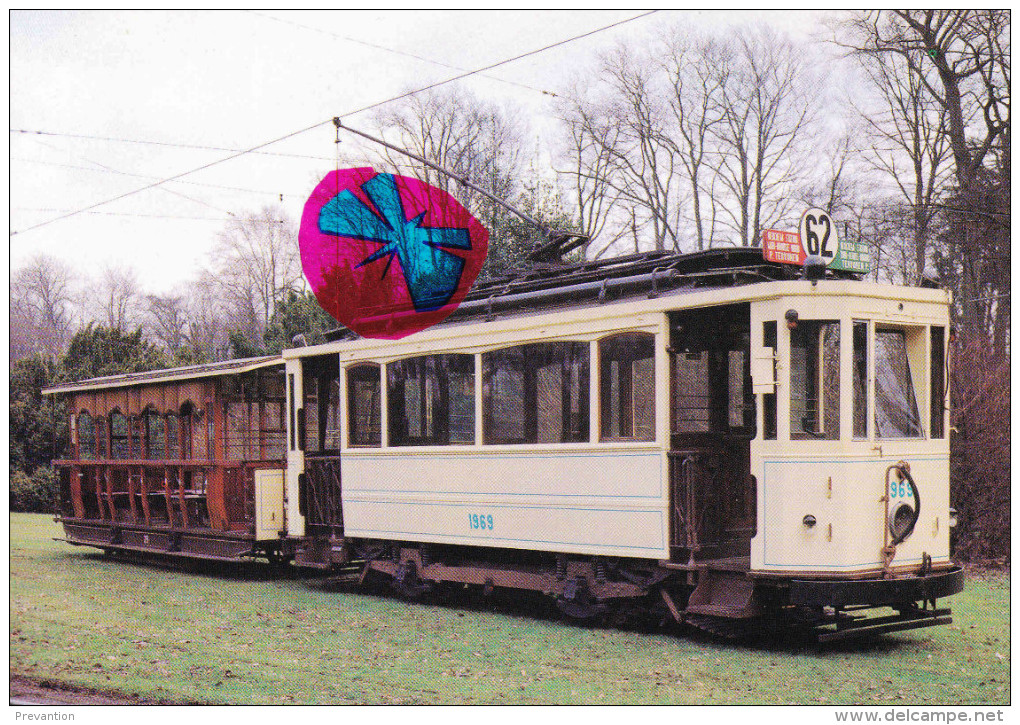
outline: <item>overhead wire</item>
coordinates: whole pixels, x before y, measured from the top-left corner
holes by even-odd
[[[182,143],[95,135],[66,133],[31,129],[9,129],[9,133],[16,134],[58,137],[125,143],[187,149],[229,152],[243,151],[236,148]],[[327,157],[304,154],[297,154],[280,152],[254,151],[252,155],[260,155],[291,158],[317,160],[331,160]]]
[[[35,164],[95,172],[103,172],[135,178],[157,180],[161,177],[109,169],[99,169],[83,166],[43,160],[18,157],[11,157],[9,160]],[[294,192],[285,192],[253,189],[185,180],[177,180],[176,183],[184,184],[222,190],[265,195],[278,196],[282,193],[291,196],[298,195]]]
[[[204,164],[194,169],[180,173],[106,200],[98,202],[77,210],[28,227],[24,229],[10,232],[10,236],[33,230],[76,215],[120,200],[141,192],[154,188],[237,158],[251,152],[307,132],[316,128],[332,123],[332,118],[326,120],[292,132],[221,159]]]
[[[102,163],[76,153],[71,152],[72,156],[99,168],[85,167],[83,169],[91,171],[96,170],[117,174],[130,175],[126,173]],[[226,214],[233,215],[230,211],[216,206],[205,201],[194,198],[164,186],[159,188],[162,191],[171,194],[200,205],[205,206]],[[66,151],[39,139],[32,139],[35,143],[57,151],[61,153],[66,153]]]
[[[407,57],[424,62],[455,70],[468,70],[462,67],[446,63],[408,52],[380,45],[337,33],[321,28],[317,28],[252,10],[246,10],[247,13],[280,23],[307,30],[394,54]],[[522,83],[484,74],[479,74],[486,78],[499,82],[520,87],[553,97],[557,97],[556,93],[527,85]]]
[[[645,17],[659,11],[652,10],[641,14],[598,29],[539,48],[472,71],[467,72],[399,95],[340,115],[340,117],[354,115],[377,107],[398,100],[474,75],[479,74],[521,59],[564,45]]]
[[[218,217],[208,216],[167,215],[161,214],[149,214],[122,212],[94,211],[95,210],[82,213],[93,215],[118,216],[123,217],[165,219],[189,220],[212,221],[231,221],[234,217],[228,216]],[[29,211],[36,211],[61,212],[72,211],[69,209],[65,209],[48,207],[11,207],[12,210]]]
[[[213,167],[332,123],[334,116],[324,120],[237,152],[223,158],[209,162],[193,169],[179,173],[139,188],[30,226],[23,229],[10,232],[9,237],[42,227],[120,200]],[[483,67],[454,76],[342,114],[340,117],[354,115],[474,75],[565,45],[646,17],[658,11],[653,10],[547,45]]]

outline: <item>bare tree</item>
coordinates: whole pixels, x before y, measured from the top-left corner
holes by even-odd
[[[713,38],[701,39],[675,29],[667,39],[662,64],[671,86],[669,105],[674,120],[676,132],[671,146],[683,165],[690,188],[694,229],[699,250],[711,245],[715,232],[716,208],[714,192],[715,177],[707,166],[707,158],[716,152],[714,135],[725,120],[725,109],[722,96],[732,60],[732,49]],[[711,213],[706,221],[703,205],[706,201]]]
[[[148,321],[147,329],[149,334],[170,352],[176,355],[186,344],[188,329],[188,313],[184,294],[171,294],[159,295],[151,294],[145,296],[146,309]]]
[[[110,329],[124,332],[134,325],[140,322],[142,295],[135,270],[124,266],[107,266],[101,271],[99,281],[91,286],[88,302],[93,317]]]
[[[185,334],[185,342],[200,353],[207,360],[220,360],[229,357],[228,314],[224,307],[224,303],[219,282],[212,273],[207,271],[200,274],[197,280],[189,283],[185,290],[187,324]]]
[[[861,13],[845,25],[851,37],[843,45],[865,55],[896,55],[945,111],[948,120],[947,131],[951,144],[958,184],[964,190],[977,179],[986,156],[993,151],[996,139],[1009,128],[1009,10],[910,10]]]
[[[649,58],[620,47],[601,58],[600,72],[611,94],[603,111],[605,121],[617,130],[612,137],[613,144],[609,145],[610,136],[602,140],[612,153],[615,171],[611,178],[614,189],[624,203],[644,216],[643,223],[650,227],[655,250],[664,250],[667,246],[679,250],[676,158],[673,152],[674,145],[668,141],[667,112],[660,100],[663,96],[661,83]],[[631,219],[636,226],[637,214]]]
[[[632,235],[637,249],[641,239],[650,236],[655,249],[705,248],[714,244],[721,226],[729,227],[743,245],[758,244],[762,226],[784,219],[795,197],[792,186],[799,173],[799,151],[817,99],[811,95],[802,50],[785,37],[766,30],[740,32],[735,39],[698,36],[675,29],[641,49],[622,46],[601,57],[597,80],[571,98],[568,113],[563,114],[580,204],[597,192],[611,199],[601,219],[612,219],[620,237]]]
[[[976,330],[983,328],[1003,355],[1008,337],[1010,270],[1000,245],[989,246],[980,219],[992,222],[993,237],[1008,240],[1008,213],[1001,213],[1003,193],[1009,197],[1001,179],[1008,179],[1010,112],[1010,15],[1008,10],[911,10],[858,13],[840,27],[837,42],[856,53],[868,56],[896,56],[916,82],[920,82],[946,117],[945,131],[951,151],[957,189],[946,215],[957,233],[949,239],[940,265],[943,278],[952,284],[963,304],[960,315],[964,326]]]
[[[500,198],[511,199],[519,189],[516,180],[521,169],[522,145],[521,114],[480,100],[463,90],[433,91],[412,96],[403,103],[391,108],[377,118],[379,125],[391,136],[396,135],[398,145],[468,180]],[[385,149],[380,152],[383,165],[394,171],[414,176],[455,196],[474,212],[482,213],[489,202],[475,191],[458,183],[448,175],[423,165],[411,163],[404,155]]]
[[[74,323],[76,294],[75,285],[75,275],[69,267],[58,259],[45,255],[37,255],[12,276],[10,290],[11,357],[15,358],[39,352],[55,355],[60,353],[69,341]]]
[[[818,207],[828,210],[835,219],[840,219],[846,214],[851,213],[857,201],[858,175],[852,167],[852,160],[861,153],[850,131],[846,131],[836,139],[825,155],[826,160],[819,170],[819,174],[805,186],[802,200],[807,207]]]
[[[579,232],[589,239],[584,248],[584,257],[589,257],[592,244],[597,243],[601,250],[593,254],[596,258],[605,252],[628,232],[627,225],[612,225],[611,220],[619,206],[619,194],[609,182],[614,168],[614,151],[619,141],[619,128],[602,116],[592,113],[583,98],[585,94],[576,87],[564,95],[559,107],[563,143],[559,159],[567,166],[567,170],[556,172],[570,181]]]
[[[881,109],[857,107],[858,114],[864,122],[871,140],[867,150],[867,157],[875,168],[897,188],[901,198],[912,210],[914,253],[908,261],[907,278],[912,284],[919,284],[927,266],[934,218],[939,209],[938,202],[947,181],[949,150],[945,109],[928,92],[929,80],[911,72],[906,62],[896,54],[873,54],[859,56],[881,103]]]
[[[790,210],[793,196],[790,192],[797,175],[797,161],[794,157],[798,144],[813,119],[811,114],[815,104],[806,76],[803,48],[795,47],[791,41],[767,28],[738,32],[736,39],[732,65],[720,67],[724,121],[717,127],[721,153],[718,171],[721,185],[737,203],[724,207],[726,223],[735,233],[743,246],[759,246],[762,229],[779,222]]]
[[[213,277],[229,312],[232,325],[257,347],[261,346],[263,334],[275,308],[276,301],[284,296],[288,291],[301,289],[303,283],[296,229],[280,208],[265,207],[260,212],[235,216],[220,234],[214,252]]]
[[[520,180],[524,165],[524,115],[517,109],[484,102],[464,90],[440,90],[413,95],[379,115],[376,120],[383,132],[396,144],[462,177],[500,199],[513,203],[523,191]],[[394,172],[412,176],[449,193],[457,199],[490,230],[490,248],[502,245],[515,250],[518,225],[514,216],[502,206],[444,174],[421,164],[412,163],[403,155],[384,149],[379,155],[382,167]],[[482,274],[493,274],[492,265],[487,262]],[[520,256],[514,252],[504,257]]]

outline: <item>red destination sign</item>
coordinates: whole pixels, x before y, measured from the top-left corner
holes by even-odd
[[[780,263],[802,265],[806,256],[799,233],[768,229],[763,231],[762,248],[764,258],[769,261]]]

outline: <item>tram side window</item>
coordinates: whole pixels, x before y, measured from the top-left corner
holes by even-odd
[[[673,357],[674,407],[673,433],[700,433],[709,432],[711,427],[711,396],[709,366],[709,355],[708,351],[691,352],[681,352]]]
[[[96,448],[95,444],[96,440],[95,429],[92,416],[87,411],[83,411],[78,415],[76,423],[79,449],[78,457],[83,460],[87,460],[95,458]]]
[[[731,430],[738,429],[753,431],[755,424],[755,412],[750,373],[750,358],[748,352],[750,348],[749,333],[745,332],[738,349],[726,350],[728,403],[727,407],[728,415],[727,423]]]
[[[96,457],[99,459],[105,459],[108,457],[107,444],[107,435],[108,419],[103,416],[97,416],[94,418],[96,441]]]
[[[322,433],[324,450],[338,450],[340,446],[340,385],[338,377],[329,381],[327,393],[327,404],[324,429]]]
[[[876,434],[883,438],[909,438],[921,436],[921,426],[908,357],[906,335],[903,330],[887,329],[875,329],[875,414]]]
[[[207,436],[202,423],[203,416],[201,411],[197,411],[191,402],[185,402],[180,409],[180,429],[181,441],[180,446],[182,459],[201,459],[207,457],[208,451],[206,446]]]
[[[868,322],[854,320],[853,325],[853,357],[852,368],[853,390],[853,438],[867,438],[868,400],[867,382],[868,378],[867,349],[867,340]]]
[[[266,460],[274,460],[285,456],[286,435],[284,417],[284,401],[280,399],[269,399],[263,405],[262,429],[261,434],[264,441],[264,448],[261,454]]]
[[[790,424],[792,440],[808,440],[815,439],[838,440],[840,436],[839,423],[839,321],[828,321],[802,320],[791,332],[791,374]]]
[[[118,412],[113,412],[110,416],[111,448],[111,457],[115,459],[126,459],[128,456],[128,421],[125,415]]]
[[[181,457],[180,447],[179,424],[179,419],[176,413],[170,412],[165,416],[166,428],[166,458],[171,459],[177,459]]]
[[[143,423],[141,418],[136,415],[129,416],[130,440],[130,457],[134,459],[139,459],[144,458],[143,447]]]
[[[348,409],[349,445],[353,447],[381,447],[381,378],[380,367],[375,365],[362,365],[347,370],[348,392]]]
[[[581,342],[554,342],[530,344],[486,353],[482,356],[483,382],[484,440],[489,444],[584,442],[589,441],[589,344]]]
[[[387,365],[389,422],[389,446],[469,444],[474,443],[474,405],[475,395],[474,356],[463,354],[446,354],[416,357],[398,361]]]
[[[143,419],[147,458],[157,460],[162,459],[166,457],[166,434],[165,421],[155,410],[149,409],[144,414]]]
[[[483,354],[483,413],[484,442],[490,444],[522,443],[529,442],[525,432],[525,358],[523,348],[517,347]]]
[[[251,440],[249,418],[249,405],[242,401],[233,400],[225,404],[225,438],[224,445],[226,457],[230,460],[245,460],[249,458],[248,451]]]
[[[940,439],[944,438],[945,405],[947,394],[945,379],[946,375],[944,326],[933,326],[930,330],[931,359],[930,364],[930,397],[931,401],[930,410],[931,418],[930,437],[934,439]]]
[[[637,332],[620,334],[601,340],[599,344],[600,364],[601,440],[630,440],[649,441],[655,439],[655,361],[654,334]]]
[[[316,453],[320,451],[319,421],[320,418],[318,401],[319,397],[319,378],[308,375],[304,380],[304,399],[303,403],[304,417],[304,452],[309,453]]]
[[[204,457],[214,458],[216,455],[216,433],[215,416],[210,413],[208,416],[204,415],[204,411],[197,411],[195,419],[195,428],[200,434],[194,438],[195,454],[195,458]],[[204,442],[199,438],[203,428],[205,432]]]

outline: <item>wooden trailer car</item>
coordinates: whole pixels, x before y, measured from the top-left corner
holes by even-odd
[[[100,378],[56,386],[43,392],[66,396],[70,413],[70,456],[54,462],[60,477],[59,513],[68,543],[95,546],[108,551],[135,551],[196,558],[231,560],[254,556],[282,558],[289,549],[283,540],[283,467],[286,450],[285,396],[282,358],[275,356]]]

